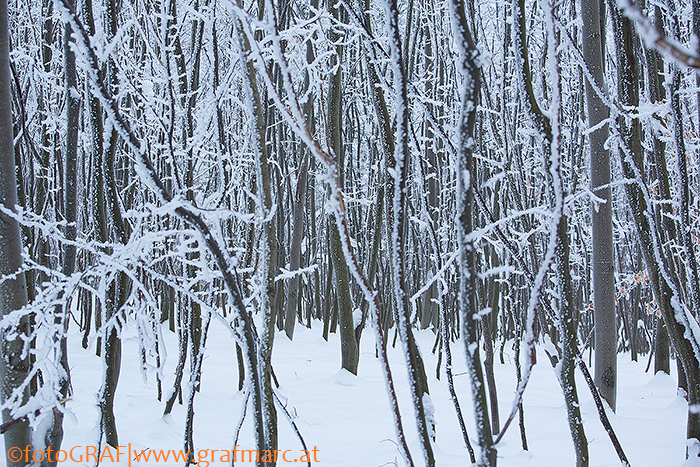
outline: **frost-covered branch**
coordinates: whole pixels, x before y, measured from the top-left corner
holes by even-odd
[[[700,57],[689,51],[672,39],[668,38],[660,31],[655,26],[631,0],[617,0],[617,5],[622,11],[624,15],[634,22],[639,35],[643,40],[647,47],[655,49],[674,62],[682,67],[693,69],[696,73],[700,73]]]

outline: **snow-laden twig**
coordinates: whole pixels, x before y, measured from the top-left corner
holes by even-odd
[[[318,265],[317,263],[304,268],[302,268],[291,271],[281,267],[279,268],[281,272],[274,279],[275,281],[286,280],[310,273],[317,269]]]
[[[410,297],[410,301],[413,302],[415,308],[416,302],[424,293],[430,289],[435,282],[442,279],[445,273],[449,268],[450,266],[459,255],[459,249],[458,249],[452,253],[448,259],[436,273],[417,291],[414,295]]]

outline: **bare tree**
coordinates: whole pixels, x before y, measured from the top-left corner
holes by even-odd
[[[471,386],[480,452],[476,462],[478,466],[495,467],[497,451],[493,443],[482,365],[479,354],[477,326],[476,292],[477,272],[474,261],[474,241],[470,238],[473,230],[472,214],[474,195],[471,177],[475,176],[473,160],[476,111],[481,82],[481,71],[477,64],[478,50],[467,21],[464,1],[452,0],[451,5],[452,23],[460,53],[459,71],[462,80],[461,89],[461,105],[458,130],[459,149],[456,154],[457,188],[457,203],[460,281],[459,294],[459,304],[463,335],[467,358],[467,365],[471,381]]]
[[[610,186],[610,164],[609,151],[604,147],[608,137],[606,121],[609,117],[609,110],[600,96],[604,94],[603,63],[603,39],[599,7],[605,5],[597,0],[581,0],[581,16],[583,20],[582,37],[584,60],[590,76],[586,81],[586,94],[588,127],[595,130],[589,136],[591,188],[596,197],[591,208],[593,256],[592,274],[594,297],[595,343],[595,382],[600,389],[601,395],[615,411],[616,406],[617,328],[615,309],[615,286],[613,260],[611,192]]]
[[[3,104],[0,109],[0,195],[3,210],[0,214],[0,301],[0,314],[4,319],[27,304],[25,277],[22,269],[22,247],[19,227],[17,221],[11,215],[15,210],[17,195],[16,172],[13,139],[13,125],[11,101],[8,14],[7,0],[0,0],[0,100]],[[26,380],[29,370],[29,358],[25,348],[25,340],[28,333],[28,317],[24,315],[9,328],[2,328],[2,358],[0,358],[0,401],[2,405],[2,416],[4,423],[13,420],[12,408],[16,408],[26,401],[30,393]],[[5,433],[5,449],[9,453],[11,449],[23,449],[31,444],[29,424],[26,420]],[[8,465],[19,466],[29,464],[22,459],[13,462],[14,458],[7,456]],[[14,339],[9,339],[8,335],[14,335]]]

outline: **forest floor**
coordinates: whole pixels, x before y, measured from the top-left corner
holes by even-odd
[[[311,453],[319,461],[313,465],[339,467],[404,466],[398,454],[385,385],[375,353],[373,330],[363,332],[358,376],[340,370],[340,349],[337,334],[331,334],[329,343],[322,340],[319,322],[312,331],[297,324],[293,343],[282,333],[276,333],[273,355],[274,369],[280,384],[279,393],[296,422]],[[634,363],[628,354],[621,354],[618,363],[618,413],[609,415],[632,467],[680,467],[684,462],[687,403],[677,395],[675,376],[646,374],[646,356]],[[186,409],[177,403],[171,416],[162,418],[164,404],[157,401],[155,377],[152,371],[145,380],[141,371],[137,333],[129,327],[123,333],[123,360],[115,408],[121,453],[119,462],[106,456],[100,465],[184,465],[179,460],[136,462],[134,453],[146,449],[181,450]],[[524,398],[525,423],[529,451],[522,451],[517,419],[498,447],[498,465],[510,467],[556,467],[576,465],[561,391],[547,357],[541,351]],[[237,389],[238,380],[235,348],[229,333],[219,321],[211,324],[200,391],[195,397],[195,447],[202,461],[198,467],[222,467],[222,452],[231,448],[243,401]],[[87,351],[80,348],[80,336],[74,327],[68,346],[74,393],[67,405],[73,415],[65,419],[64,450],[79,445],[73,456],[85,455],[84,447],[98,444],[96,397],[103,366],[92,345]],[[435,377],[436,356],[431,353],[435,336],[430,330],[415,333],[425,361],[437,424],[434,449],[437,467],[469,466],[469,459],[449,394],[443,365],[439,382]],[[598,418],[595,405],[582,377],[577,380],[592,467],[616,467],[621,464]],[[400,343],[388,350],[407,437],[416,466],[423,465],[407,383],[407,375]],[[453,344],[455,384],[473,445],[476,437],[462,344]],[[511,345],[505,345],[505,364],[495,363],[501,421],[505,419],[512,405],[515,377]],[[302,447],[283,414],[279,413],[279,446],[290,462],[278,462],[279,466],[295,464],[294,459],[302,457]],[[168,392],[177,360],[177,339],[168,331],[163,390]],[[254,449],[250,417],[244,422],[237,449]],[[92,459],[81,462],[66,461],[64,465],[96,465]],[[183,383],[183,396],[187,397],[187,385]],[[126,459],[128,449],[132,452],[130,462]]]

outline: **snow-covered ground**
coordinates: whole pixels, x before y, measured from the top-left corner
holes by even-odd
[[[358,377],[341,370],[338,336],[332,334],[328,343],[323,340],[318,322],[313,330],[298,326],[292,343],[281,333],[276,334],[273,355],[274,369],[280,384],[279,393],[296,422],[310,450],[316,448],[317,465],[339,467],[403,466],[396,447],[386,391],[378,361],[374,357],[374,339],[370,328],[363,333]],[[686,402],[676,395],[675,376],[645,374],[646,359],[632,363],[628,355],[618,357],[618,412],[609,416],[633,467],[679,467],[684,463]],[[557,467],[574,465],[575,461],[562,394],[548,359],[541,353],[524,397],[525,423],[530,451],[522,451],[517,423],[513,424],[498,447],[498,465],[512,467]],[[237,389],[237,366],[233,341],[221,323],[212,322],[200,390],[195,399],[195,450],[210,449],[200,467],[222,467],[221,450],[231,450],[234,432],[241,413],[242,395]],[[123,360],[115,408],[120,443],[135,452],[144,449],[181,450],[183,445],[184,406],[176,405],[171,417],[162,418],[163,404],[157,401],[155,379],[152,373],[145,382],[140,371],[136,331],[126,329],[123,336]],[[96,393],[100,384],[102,365],[92,346],[87,352],[80,347],[80,336],[72,329],[69,354],[74,393],[68,407],[74,415],[65,420],[64,450],[76,446],[96,445],[97,427]],[[443,369],[440,382],[435,377],[436,356],[431,354],[435,334],[425,330],[416,334],[426,365],[437,422],[437,440],[434,447],[437,466],[444,467],[470,465],[449,393]],[[577,379],[592,467],[620,466],[620,462],[598,418],[595,405],[582,378]],[[407,376],[399,344],[389,354],[410,449],[417,466],[423,465],[407,383]],[[473,445],[475,438],[468,381],[465,372],[463,345],[453,345],[455,384]],[[505,366],[497,362],[495,368],[502,421],[510,410],[516,380],[511,348],[507,345]],[[300,456],[301,445],[284,416],[279,413],[279,445],[290,461]],[[168,357],[165,368],[164,392],[170,387],[177,358],[176,337],[166,332]],[[253,449],[252,423],[247,419],[241,432],[238,449]],[[135,462],[132,454],[131,465],[182,465],[182,462]],[[101,465],[130,465],[123,453],[117,463],[106,457]],[[69,460],[62,465],[95,465],[91,462],[73,462]]]

